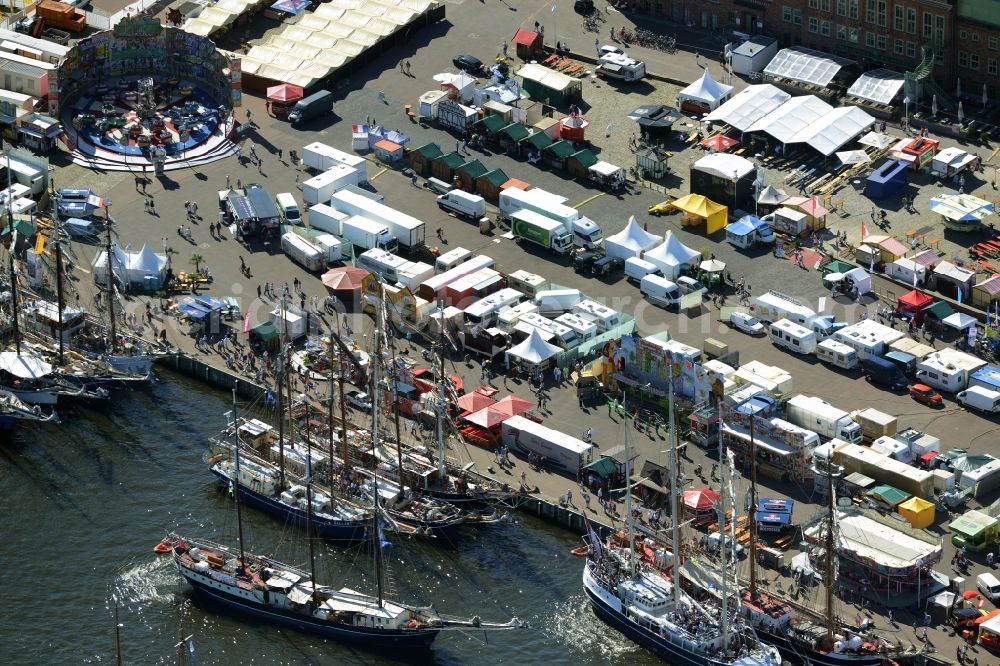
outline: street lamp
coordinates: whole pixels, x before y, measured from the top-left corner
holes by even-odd
[[[903,101],[905,108],[905,119],[906,127],[909,128],[909,108],[911,101],[909,96],[905,96]]]
[[[733,218],[735,219],[736,212],[738,204],[737,199],[737,183],[739,178],[737,170],[734,170],[732,180],[733,186],[733,190],[734,204],[732,214]]]

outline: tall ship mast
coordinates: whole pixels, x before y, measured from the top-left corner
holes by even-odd
[[[737,615],[729,617],[724,596],[721,608],[698,603],[681,589],[678,578],[680,547],[677,528],[672,529],[674,565],[670,581],[641,561],[634,549],[634,527],[631,520],[632,492],[631,456],[628,433],[631,428],[627,418],[623,421],[626,470],[626,515],[629,522],[629,538],[626,550],[602,545],[593,529],[589,533],[590,547],[583,573],[583,586],[596,614],[627,637],[676,666],[779,666],[781,660],[777,649],[758,641]],[[671,434],[674,428],[673,387],[671,382],[669,396],[669,418]],[[678,524],[676,495],[671,498],[672,524]],[[676,456],[676,440],[670,434],[671,454]],[[724,582],[729,575],[723,571]]]

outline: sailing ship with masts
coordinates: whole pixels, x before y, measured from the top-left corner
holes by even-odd
[[[782,662],[775,648],[759,640],[731,605],[725,548],[721,560],[721,597],[718,606],[701,603],[682,589],[678,570],[680,561],[676,556],[680,551],[675,481],[677,476],[672,383],[669,395],[669,452],[671,463],[670,483],[671,487],[673,571],[669,577],[647,564],[634,550],[635,532],[632,520],[632,481],[628,434],[630,426],[625,423],[626,507],[629,532],[626,548],[615,548],[601,542],[592,529],[589,535],[590,546],[583,572],[584,590],[598,615],[629,638],[676,666],[777,666]],[[726,515],[726,503],[724,491],[720,514]]]
[[[913,650],[905,650],[898,644],[870,629],[864,631],[837,621],[834,614],[834,590],[837,577],[837,557],[835,550],[837,519],[835,508],[836,481],[843,471],[829,460],[814,459],[817,472],[826,474],[827,510],[824,533],[823,586],[825,594],[824,611],[819,613],[760,589],[757,573],[758,553],[757,521],[753,515],[749,516],[750,538],[749,566],[750,572],[748,589],[740,596],[744,615],[762,638],[777,647],[785,656],[812,666],[879,666],[886,663],[906,664],[916,655]],[[747,505],[752,513],[757,508],[755,417],[751,415],[749,419],[750,449],[750,491]]]
[[[428,646],[440,632],[448,630],[505,630],[523,626],[516,618],[506,623],[483,622],[478,616],[468,619],[451,618],[440,614],[433,607],[412,605],[387,599],[383,588],[383,548],[387,543],[384,538],[379,493],[372,493],[373,514],[368,533],[371,540],[377,594],[366,594],[346,587],[338,589],[317,583],[312,520],[313,515],[312,468],[307,456],[305,481],[310,568],[308,572],[263,556],[247,553],[244,547],[240,484],[233,484],[239,534],[238,549],[170,534],[157,547],[158,552],[170,553],[179,572],[199,593],[230,608],[271,622],[378,649],[410,649]],[[372,433],[378,434],[379,409],[372,409]],[[237,479],[240,475],[241,457],[238,445],[234,452]],[[376,344],[380,332],[376,329]]]

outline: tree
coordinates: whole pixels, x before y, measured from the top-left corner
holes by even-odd
[[[189,263],[194,264],[196,272],[200,272],[200,264],[204,261],[204,257],[199,253],[196,252],[192,254]]]
[[[168,263],[168,267],[172,267],[172,256],[180,253],[172,247],[168,247],[165,249],[165,253]]]

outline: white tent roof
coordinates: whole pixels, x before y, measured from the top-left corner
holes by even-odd
[[[826,87],[842,67],[853,64],[851,60],[801,47],[781,49],[763,70],[763,74],[822,87]]]
[[[809,126],[796,133],[787,143],[806,143],[825,156],[829,156],[871,126],[876,121],[873,117],[858,107],[848,106],[836,108]]]
[[[680,266],[690,263],[700,258],[702,253],[685,246],[670,229],[665,235],[663,243],[645,253],[643,259],[661,268],[667,277],[676,276]]]
[[[531,333],[528,338],[513,347],[506,352],[510,356],[514,356],[527,362],[533,364],[539,364],[561,352],[563,350],[557,346],[547,342],[541,337],[537,329],[533,328]]]
[[[608,256],[624,258],[637,257],[641,253],[654,247],[660,242],[661,238],[644,230],[638,223],[635,217],[631,216],[627,225],[621,232],[605,238],[605,251]]]
[[[724,122],[741,131],[745,131],[755,122],[773,111],[790,98],[791,95],[770,84],[750,85],[703,118],[707,121],[719,121]]]
[[[678,100],[687,99],[711,103],[717,102],[733,91],[733,86],[718,83],[711,76],[708,68],[705,68],[701,78],[693,82],[678,93]]]
[[[139,253],[130,255],[128,268],[130,272],[138,271],[139,272],[153,274],[160,274],[166,266],[167,262],[166,257],[156,253],[145,243]]]
[[[847,95],[880,104],[889,105],[904,85],[904,78],[903,74],[887,69],[877,69],[865,73],[849,87]]]
[[[753,162],[737,155],[726,153],[714,153],[705,156],[695,162],[693,167],[700,171],[711,173],[722,178],[731,179],[734,173],[740,178],[754,171]]]
[[[35,379],[43,377],[52,372],[52,366],[35,355],[15,352],[0,352],[0,369],[16,377],[24,379]]]
[[[805,95],[791,98],[779,107],[756,122],[747,130],[751,132],[762,131],[783,144],[789,142],[794,135],[808,127],[833,110],[832,106],[815,95]]]

